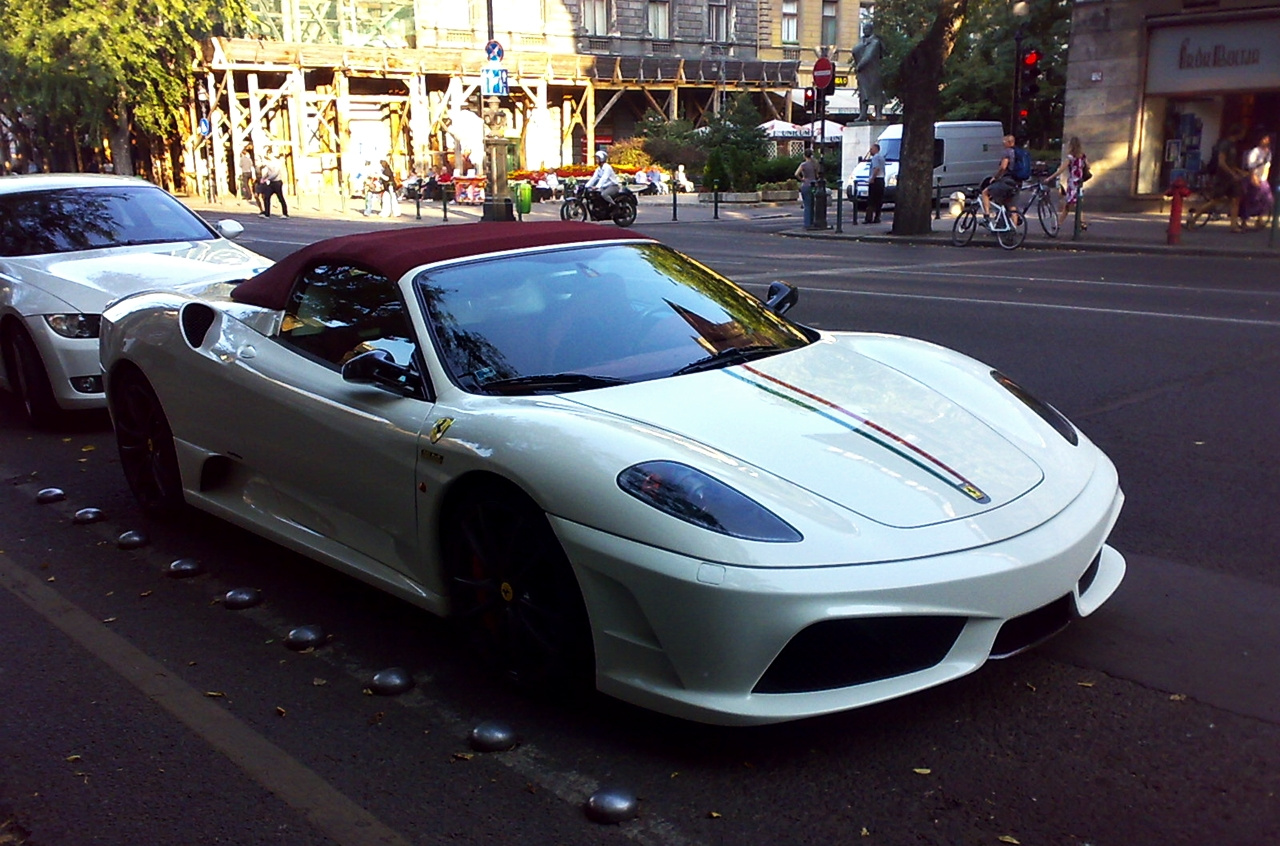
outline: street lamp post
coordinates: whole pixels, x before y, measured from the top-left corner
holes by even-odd
[[[1019,0],[1011,6],[1012,15],[1019,21],[1014,34],[1015,49],[1012,104],[1009,134],[1017,135],[1021,116],[1020,112],[1021,106],[1020,98],[1021,94],[1023,63],[1022,43],[1026,34],[1026,19],[1030,12],[1029,3],[1024,0]]]

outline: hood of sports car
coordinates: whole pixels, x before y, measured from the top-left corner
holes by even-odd
[[[704,443],[889,527],[912,528],[978,515],[1017,499],[1044,480],[1042,469],[1028,454],[977,416],[929,386],[844,344],[830,342],[725,369],[574,395],[575,401]]]
[[[20,274],[25,284],[37,286],[83,313],[100,313],[109,302],[127,295],[159,288],[170,289],[194,283],[248,278],[270,265],[272,261],[219,237],[211,240],[134,246],[7,260]]]

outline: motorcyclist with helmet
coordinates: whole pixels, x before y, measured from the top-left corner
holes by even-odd
[[[598,166],[585,185],[588,190],[597,190],[607,202],[612,209],[615,205],[615,198],[621,190],[621,184],[613,168],[608,162],[608,154],[606,150],[600,148],[595,155]]]

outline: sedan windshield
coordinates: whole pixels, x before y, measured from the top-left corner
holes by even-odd
[[[11,257],[70,252],[144,244],[210,240],[218,237],[204,222],[165,191],[145,184],[11,193],[0,195],[0,256]]]
[[[737,364],[809,344],[806,333],[727,280],[693,260],[662,245],[643,243],[558,249],[462,263],[420,272],[416,281],[439,354],[454,383],[473,393],[496,394],[560,393],[641,381]]]

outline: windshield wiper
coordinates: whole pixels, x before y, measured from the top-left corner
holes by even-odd
[[[557,373],[525,376],[494,380],[479,385],[480,389],[488,393],[509,394],[538,393],[554,393],[628,384],[628,380],[612,377],[580,373]]]
[[[671,375],[675,376],[715,369],[744,363],[783,351],[784,348],[774,345],[750,345],[752,346],[727,348],[684,366],[674,371]]]

